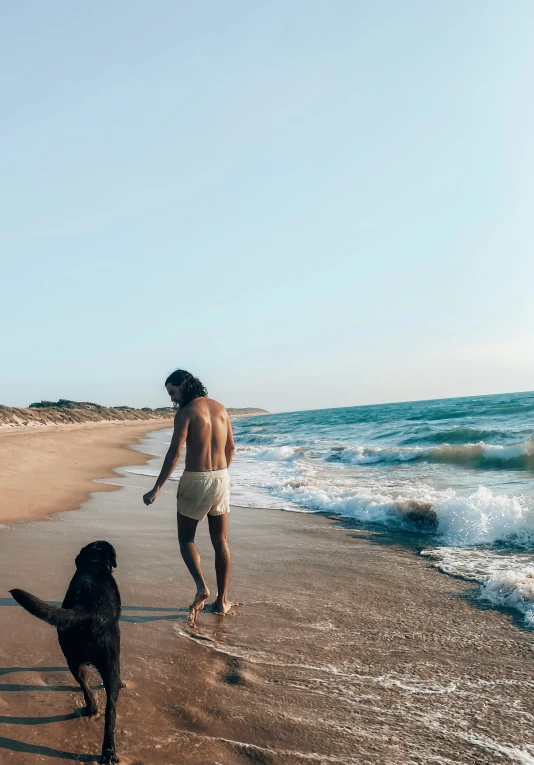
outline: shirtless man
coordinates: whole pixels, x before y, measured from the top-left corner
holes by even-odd
[[[198,616],[210,594],[202,571],[199,553],[194,543],[197,524],[207,516],[211,540],[215,551],[215,564],[218,594],[212,612],[222,615],[230,613],[231,605],[227,598],[231,561],[227,538],[230,489],[229,467],[235,450],[232,428],[227,411],[220,403],[207,397],[207,391],[200,381],[185,370],[176,370],[166,379],[165,386],[172,401],[178,408],[174,423],[174,433],[159,476],[153,489],[142,496],[146,506],[153,503],[165,482],[174,471],[180,458],[182,447],[186,444],[185,470],[178,485],[177,506],[178,536],[182,557],[197,586],[197,593],[190,607],[189,624],[194,625]]]

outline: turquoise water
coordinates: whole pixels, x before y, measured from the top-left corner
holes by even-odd
[[[286,508],[328,511],[361,520],[371,520],[386,495],[393,502],[397,491],[399,501],[420,502],[424,508],[430,501],[436,512],[444,496],[468,497],[483,487],[502,497],[529,497],[533,496],[534,458],[534,393],[525,393],[287,413],[234,421],[234,429],[240,466],[246,461],[247,470],[239,470],[243,489],[247,484],[249,501],[259,505],[268,495],[269,501]],[[392,507],[389,519],[382,514],[376,519],[392,523],[402,521],[402,514]]]
[[[394,529],[401,535],[415,529],[429,534],[428,560],[443,571],[481,583],[480,596],[490,603],[515,609],[523,615],[526,624],[534,626],[534,392],[286,413],[238,420],[234,424],[237,451],[233,467],[234,503],[247,506],[270,507],[303,512],[326,512],[370,527]]]

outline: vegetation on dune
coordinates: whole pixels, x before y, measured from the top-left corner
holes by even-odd
[[[174,410],[170,407],[152,409],[147,407],[140,409],[125,406],[107,407],[90,402],[77,402],[64,399],[60,399],[56,402],[46,401],[34,402],[27,408],[21,408],[9,407],[0,405],[0,425],[6,425],[15,427],[20,426],[58,424],[80,424],[86,422],[96,422],[107,421],[111,422],[165,419],[171,418]]]
[[[112,422],[169,419],[174,416],[174,409],[170,407],[161,407],[154,409],[147,407],[139,409],[127,406],[106,407],[92,402],[79,402],[60,398],[57,402],[43,401],[31,403],[28,408],[19,408],[0,405],[0,426],[18,427],[22,426],[80,424],[87,422]],[[230,415],[247,415],[267,413],[260,409],[247,408],[245,409],[227,409]]]

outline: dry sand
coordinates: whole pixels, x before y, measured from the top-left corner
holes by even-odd
[[[0,762],[12,765],[66,761],[97,762],[104,721],[76,716],[83,700],[66,668],[53,629],[27,614],[8,597],[8,588],[23,587],[50,601],[61,600],[73,570],[73,560],[82,545],[97,538],[109,539],[118,549],[117,578],[124,604],[122,631],[124,689],[119,702],[117,743],[122,765],[373,765],[534,763],[532,638],[507,615],[478,607],[467,584],[440,574],[399,539],[364,533],[319,516],[232,508],[231,542],[234,564],[231,594],[244,604],[231,619],[202,613],[197,632],[188,632],[185,622],[194,588],[177,551],[174,486],[167,486],[153,506],[146,508],[140,499],[153,480],[139,475],[126,475],[120,492],[94,495],[76,512],[56,514],[50,519],[0,529],[0,618]],[[198,539],[209,584],[213,587],[212,553],[205,523],[200,525]]]
[[[0,431],[0,523],[41,518],[52,512],[74,508],[95,491],[107,491],[115,487],[94,483],[93,479],[114,476],[113,468],[126,464],[144,464],[149,460],[145,455],[126,448],[148,431],[168,427],[172,420],[161,420],[118,423],[90,423],[79,425],[24,427]]]

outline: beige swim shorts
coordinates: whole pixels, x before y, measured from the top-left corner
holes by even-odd
[[[229,512],[230,488],[231,484],[228,469],[200,472],[184,471],[178,485],[177,504],[178,513],[201,522],[207,515],[222,515]]]

